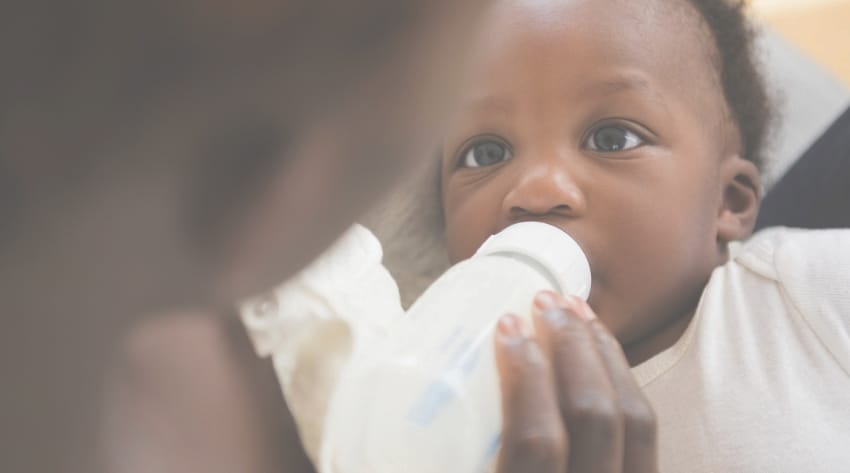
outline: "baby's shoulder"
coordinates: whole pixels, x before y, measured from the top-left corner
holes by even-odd
[[[839,361],[850,376],[850,229],[820,230],[808,230],[785,228],[777,228],[761,232],[740,247],[735,254],[731,264],[738,264],[755,273],[773,280],[779,285],[784,298],[805,320],[808,325]]]
[[[811,230],[781,227],[761,231],[733,251],[733,260],[764,276],[776,279],[785,284],[816,286],[823,288],[835,287],[834,283],[850,281],[850,229]],[[843,293],[848,286],[844,283],[841,287]]]

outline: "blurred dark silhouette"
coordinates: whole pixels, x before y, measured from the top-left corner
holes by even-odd
[[[74,0],[10,0],[0,3],[0,303],[4,325],[0,333],[0,444],[0,472],[85,472],[129,468],[157,471],[156,457],[115,454],[110,465],[93,465],[93,442],[109,353],[131,325],[146,322],[146,314],[186,309],[205,314],[280,282],[319,252],[419,159],[418,150],[431,148],[462,80],[468,44],[485,0],[366,0],[350,2],[319,0]],[[210,471],[273,471],[277,460],[277,444],[249,444],[259,416],[252,395],[222,397],[208,425],[231,433],[232,449],[216,452],[183,436],[183,451],[209,456]],[[204,369],[238,357],[223,342],[209,359],[183,358],[204,383]],[[202,319],[191,331],[218,341],[220,319]],[[211,396],[242,381],[241,377],[213,374],[223,384],[207,387]],[[130,439],[124,446],[142,446],[145,439]]]

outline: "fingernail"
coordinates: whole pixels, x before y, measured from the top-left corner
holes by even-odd
[[[508,344],[515,344],[520,342],[523,338],[523,333],[521,325],[521,322],[515,314],[508,314],[502,317],[501,317],[497,325],[497,333],[501,341]]]
[[[596,315],[594,312],[587,304],[584,300],[576,296],[569,296],[567,299],[573,307],[573,311],[580,317],[587,321],[591,321],[596,319]]]
[[[559,308],[559,296],[553,292],[549,291],[542,291],[536,295],[533,303],[535,311],[538,313],[542,313]]]
[[[542,291],[535,297],[532,310],[534,316],[542,320],[547,324],[555,327],[559,327],[566,323],[565,319],[565,315],[561,298],[557,294],[547,291]]]

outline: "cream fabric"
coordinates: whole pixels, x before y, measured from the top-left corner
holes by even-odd
[[[325,415],[340,373],[354,351],[384,337],[389,326],[403,315],[397,287],[389,272],[382,266],[382,246],[366,227],[356,225],[318,259],[293,279],[266,294],[241,304],[241,316],[258,356],[271,358],[306,452],[315,465],[321,446]]]
[[[729,263],[715,270],[701,300],[697,313],[683,337],[672,347],[632,370],[656,410],[659,425],[661,471],[666,473],[691,472],[753,473],[758,472],[850,472],[850,230],[811,231],[776,229],[758,235],[740,249]]]

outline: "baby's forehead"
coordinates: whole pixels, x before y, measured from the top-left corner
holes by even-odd
[[[590,80],[600,75],[595,73],[603,69],[636,71],[650,79],[652,88],[712,103],[724,102],[714,38],[698,10],[687,0],[504,0],[497,2],[484,37],[483,74],[487,81],[509,82],[512,76],[523,75],[523,67],[532,67],[536,59],[563,62],[562,72]],[[705,95],[696,98],[695,93]]]
[[[497,46],[508,41],[537,39],[548,47],[559,47],[565,50],[607,45],[627,55],[631,54],[656,59],[674,59],[684,57],[699,57],[701,63],[713,66],[716,49],[713,37],[700,13],[689,0],[500,0],[494,9],[484,38],[485,42]]]

